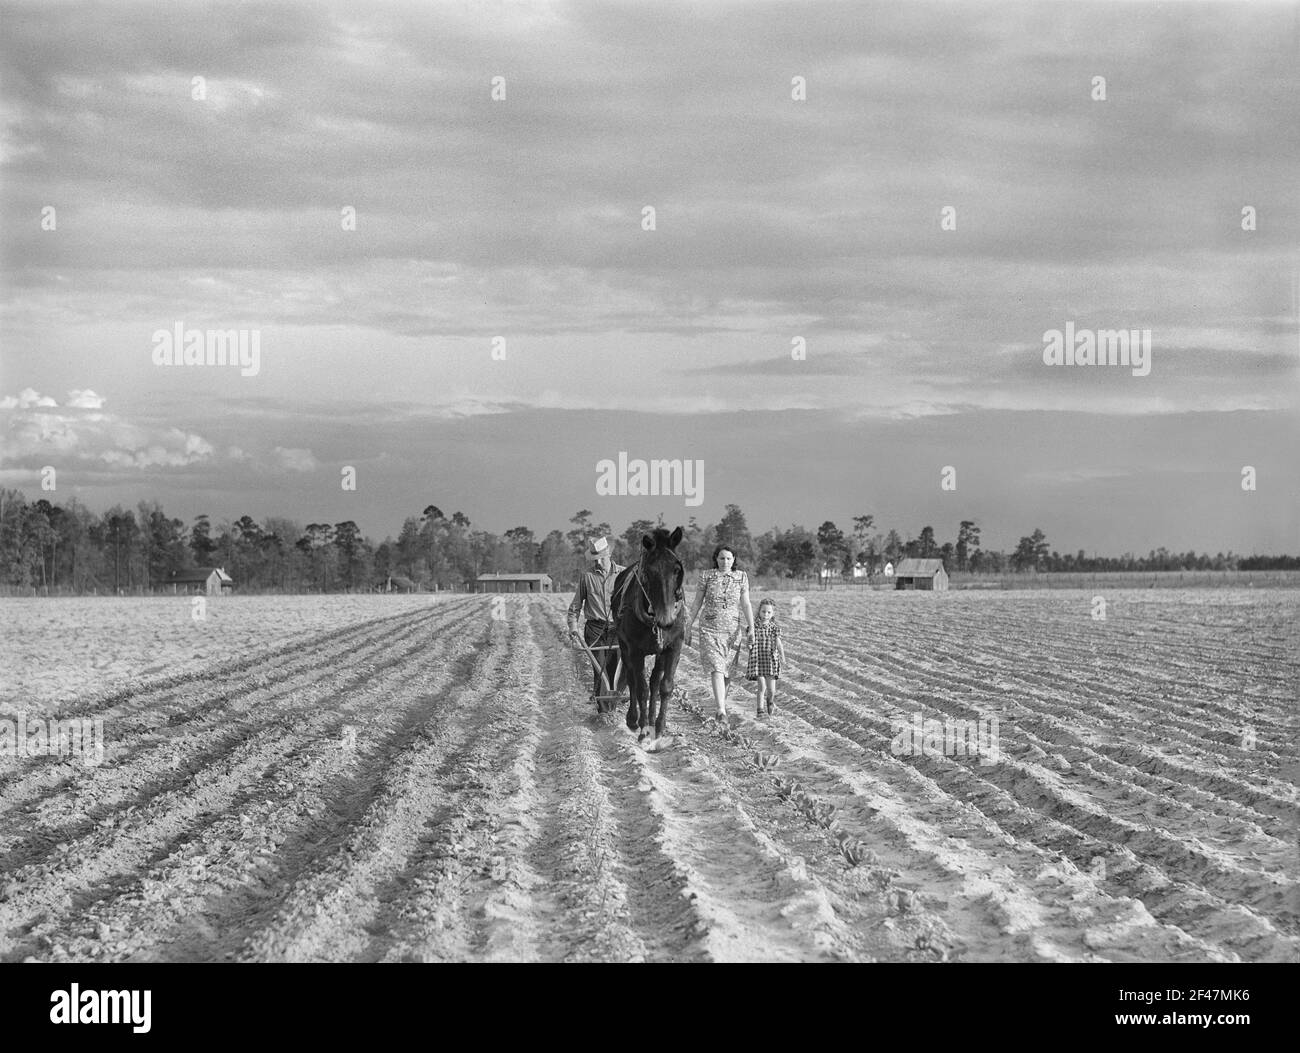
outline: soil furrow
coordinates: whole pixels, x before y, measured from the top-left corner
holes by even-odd
[[[1069,772],[1073,787],[1091,786],[1110,814],[1147,826],[1154,822],[1172,831],[1184,831],[1189,823],[1200,827],[1203,833],[1219,833],[1245,870],[1279,870],[1292,860],[1289,844],[1268,832],[1280,825],[1275,818],[1188,785],[1148,773],[1135,766],[1119,764],[1089,745],[1067,727],[1024,716],[1020,702],[1002,700],[996,707],[982,706],[967,698],[949,698],[928,691],[923,716],[927,719],[951,718],[976,722],[997,715],[1003,751],[1021,758],[1032,756]],[[886,737],[892,736],[894,727],[878,707],[888,707],[896,719],[909,720],[910,715],[882,701],[873,707],[846,688],[839,712],[876,728]],[[824,668],[822,677],[828,685],[838,686],[852,682]]]
[[[106,754],[106,764],[90,768],[38,761],[32,767],[61,768],[65,773],[39,794],[18,794],[15,800],[4,802],[11,818],[0,844],[6,851],[0,859],[0,871],[33,862],[52,846],[73,841],[94,827],[113,823],[117,814],[137,807],[161,793],[176,791],[200,777],[208,766],[223,763],[231,747],[262,733],[269,725],[286,726],[326,706],[328,699],[345,694],[348,686],[396,668],[426,644],[429,627],[420,622],[355,648],[349,655],[350,669],[345,677],[331,664],[321,664],[318,674],[306,680],[286,680],[245,692],[234,703],[205,705],[201,692],[191,704],[212,710],[201,725],[142,731],[138,737],[143,744]],[[62,826],[47,826],[44,819],[51,815],[74,815],[76,819]]]
[[[343,804],[344,821],[338,828],[347,838],[297,880],[272,919],[250,938],[238,957],[244,960],[278,961],[379,959],[384,948],[374,940],[390,930],[389,915],[400,912],[400,894],[415,876],[411,858],[430,854],[427,835],[444,833],[439,819],[468,812],[473,791],[482,791],[490,774],[481,755],[487,744],[501,740],[510,725],[510,696],[520,683],[509,668],[513,637],[507,624],[486,617],[486,605],[482,615],[488,631],[473,666],[460,681],[425,698],[418,733],[410,735],[398,751],[390,751],[376,783]],[[449,798],[447,787],[457,787],[464,802],[458,808]],[[468,831],[477,842],[483,833]]]
[[[1209,870],[1188,874],[1186,882],[1163,872],[1161,864],[1169,861],[1152,853],[1149,832],[1125,828],[1081,800],[1061,792],[1044,770],[1038,775],[1027,766],[1009,760],[987,767],[963,764],[952,758],[942,756],[890,759],[899,768],[911,768],[935,782],[936,791],[973,806],[1009,836],[1056,851],[1080,869],[1090,869],[1097,857],[1116,860],[1105,869],[1107,891],[1142,900],[1154,916],[1189,933],[1251,958],[1261,953],[1276,961],[1293,953],[1298,941],[1277,931],[1267,919],[1249,908],[1198,886],[1201,878],[1215,875]],[[836,704],[798,688],[790,693],[794,700],[787,709],[819,727],[829,728],[882,759],[889,755],[888,737],[832,715]],[[1258,897],[1271,907],[1285,902],[1285,890],[1271,886],[1258,891]],[[1133,845],[1148,852],[1145,860],[1135,855]]]
[[[330,650],[316,647],[299,656],[273,655],[265,672],[250,660],[239,675],[228,678],[222,670],[213,670],[211,680],[188,686],[186,697],[173,709],[163,706],[120,719],[105,716],[105,764],[93,769],[93,776],[108,778],[133,771],[132,761],[151,762],[154,751],[175,748],[176,741],[208,735],[212,729],[225,732],[235,718],[249,711],[271,710],[277,695],[290,691],[295,697],[336,676],[331,661],[346,653],[356,662],[388,649],[394,639],[409,639],[421,632],[433,633],[447,620],[443,608],[400,616],[400,625],[392,625],[393,619],[366,623],[361,635],[344,640],[331,637]],[[41,763],[16,766],[0,790],[0,807],[31,810],[34,805],[49,802],[58,807],[53,795],[78,785],[77,765]],[[18,831],[6,830],[7,837]]]
[[[323,753],[339,742],[342,720],[336,708],[351,699],[351,707],[361,712],[365,702],[383,698],[387,676],[399,676],[406,653],[396,649],[383,662],[358,663],[346,673],[333,673],[332,705],[324,695],[291,726],[272,715],[264,722],[268,733],[234,737],[237,744],[204,759],[201,769],[168,775],[168,789],[145,796],[136,804],[116,809],[109,819],[72,841],[63,842],[54,862],[28,862],[10,875],[4,903],[0,903],[0,935],[17,929],[26,948],[34,941],[56,942],[42,931],[32,932],[35,918],[57,933],[57,919],[74,908],[82,915],[131,890],[148,871],[173,856],[231,813],[238,814],[268,791],[263,776],[277,771],[307,742]]]
[[[595,863],[590,885],[593,902],[599,892],[599,913],[627,931],[638,956],[652,961],[705,961],[707,957],[697,938],[705,929],[688,890],[685,872],[662,847],[660,816],[643,804],[640,769],[620,712],[599,718],[579,682],[575,683],[562,663],[552,660],[547,666],[547,697],[556,697],[568,719],[573,773],[580,775],[577,785],[566,779],[558,788],[561,801],[575,791],[582,800],[581,813],[592,818],[589,840],[584,840],[586,861]],[[553,654],[567,647],[563,616],[551,603],[538,608],[547,626],[544,635]]]

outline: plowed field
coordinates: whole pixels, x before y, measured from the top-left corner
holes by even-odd
[[[621,723],[598,719],[563,640],[565,595],[492,603],[491,597],[351,598],[344,623],[276,637],[277,599],[260,600],[268,644],[62,702],[60,716],[103,719],[105,759],[0,756],[0,961],[916,960],[1277,961],[1300,959],[1300,871],[1297,839],[1297,591],[1173,592],[1109,594],[1106,620],[1093,620],[1087,593],[814,594],[777,599],[789,660],[773,717],[757,720],[749,686],[734,683],[730,725],[716,725],[695,651],[684,654],[666,749],[647,753]],[[996,719],[996,755],[898,749],[899,722]],[[83,674],[50,638],[45,660],[78,685]],[[25,685],[5,672],[8,715],[21,706]],[[246,621],[258,616],[259,600],[243,599]]]

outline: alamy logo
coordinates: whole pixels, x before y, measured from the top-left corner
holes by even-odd
[[[979,757],[981,766],[992,766],[1000,760],[998,717],[974,719],[924,719],[920,712],[913,714],[910,721],[898,718],[891,720],[892,739],[890,749],[893,756]]]
[[[1105,330],[1075,329],[1074,322],[1067,322],[1064,331],[1054,329],[1044,332],[1043,361],[1045,365],[1085,366],[1098,365],[1132,366],[1132,376],[1147,376],[1151,369],[1151,330]]]
[[[596,463],[596,493],[601,496],[682,496],[686,506],[695,507],[703,503],[703,460],[657,460],[629,459],[626,451],[619,451],[618,460],[604,459]]]
[[[37,719],[29,723],[26,714],[20,713],[16,719],[0,718],[0,756],[19,758],[31,758],[51,756],[68,757],[80,756],[86,766],[96,766],[104,762],[103,718]]]
[[[78,984],[72,983],[69,990],[56,990],[51,995],[50,1021],[56,1024],[80,1023],[85,1024],[132,1024],[134,1033],[149,1033],[151,1026],[151,991],[120,990],[112,991],[81,990]]]
[[[257,375],[260,370],[260,330],[237,329],[215,330],[186,329],[183,322],[176,322],[172,330],[157,329],[152,336],[153,347],[152,361],[159,366],[229,365],[241,367],[241,376],[249,377]]]

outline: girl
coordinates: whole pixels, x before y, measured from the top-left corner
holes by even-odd
[[[775,619],[775,603],[771,598],[765,598],[760,603],[757,614],[757,623],[753,633],[746,673],[748,680],[758,681],[757,708],[756,717],[764,716],[764,704],[766,701],[766,714],[770,716],[774,707],[776,685],[781,669],[785,664],[785,656],[779,627]]]

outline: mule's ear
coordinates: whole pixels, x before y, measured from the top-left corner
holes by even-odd
[[[643,548],[644,548],[648,551],[653,550],[654,546],[654,541],[649,534],[643,534],[642,541]]]
[[[671,533],[669,540],[669,547],[675,549],[680,542],[683,536],[683,530],[681,526],[679,526]]]

